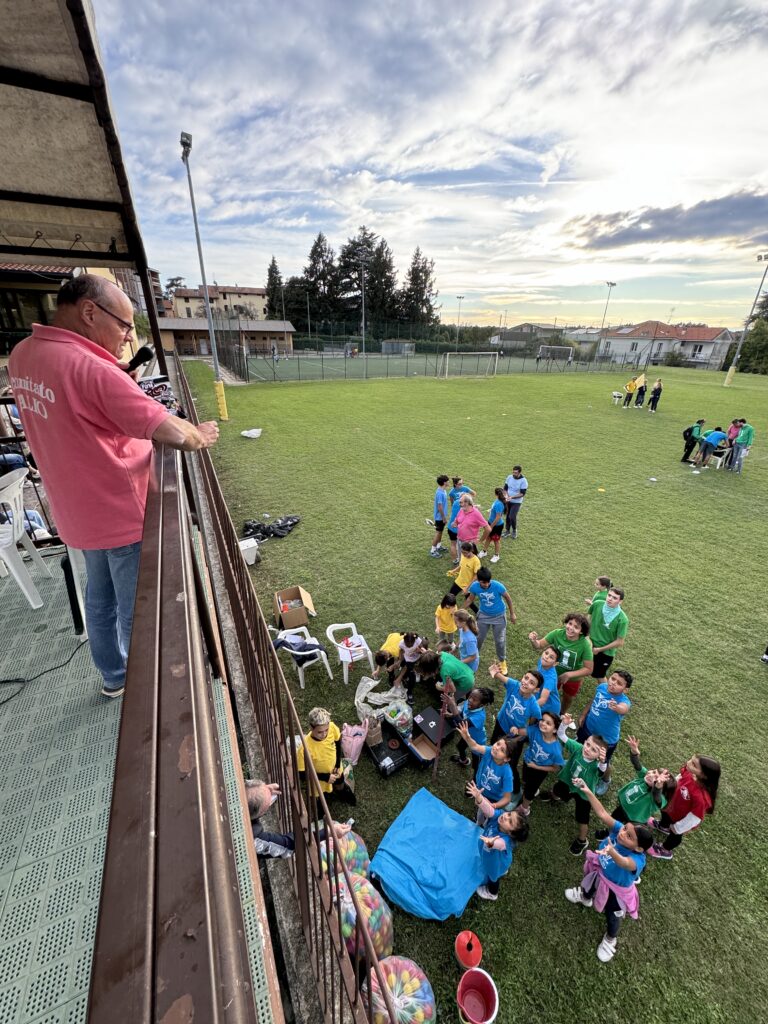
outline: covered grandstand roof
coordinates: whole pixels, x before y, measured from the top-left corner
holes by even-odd
[[[97,45],[91,0],[37,0],[34,4],[0,0],[0,136],[3,140],[3,158],[0,164],[0,255],[26,259],[35,265],[62,267],[111,265],[147,265],[139,232]]]

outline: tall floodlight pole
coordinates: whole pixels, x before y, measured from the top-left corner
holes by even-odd
[[[306,297],[307,307],[308,329],[308,334],[309,340],[311,343],[311,329],[310,310],[309,297],[309,293],[307,290]]]
[[[223,421],[229,420],[223,384],[221,376],[214,327],[206,279],[201,241],[189,159],[192,146],[192,135],[182,131],[180,139],[182,150],[182,160],[186,167],[190,197],[199,261],[202,284],[204,304],[206,310],[214,371],[214,390],[218,404],[219,418]]]
[[[288,351],[287,350],[286,325],[285,309],[284,294],[284,287],[281,283],[281,294],[282,312],[283,324],[284,346],[284,352]]]
[[[456,297],[458,301],[458,310],[456,332],[456,352],[458,352],[459,348],[460,315],[461,313],[461,303],[464,298],[464,295],[458,295]]]
[[[600,343],[604,342],[603,341],[603,331],[612,289],[617,286],[615,282],[606,281],[606,283],[608,290],[607,297],[601,324],[600,335]],[[599,351],[600,344],[597,346]]]
[[[361,270],[362,319],[362,355],[365,375],[367,376],[366,341],[365,295],[365,269],[369,262],[366,252],[359,251],[357,254]]]
[[[746,339],[753,316],[762,291],[768,269],[768,253],[764,253],[757,256],[757,261],[766,263],[765,264],[760,284],[757,290],[749,315],[745,321],[737,347],[735,355],[726,375],[723,386],[730,386],[737,370],[737,365],[739,361],[743,345]]]

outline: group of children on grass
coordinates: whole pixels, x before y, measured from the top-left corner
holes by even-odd
[[[444,530],[448,533],[451,556],[455,567],[459,565],[464,540],[477,541],[482,532],[480,549],[475,548],[475,554],[480,558],[486,557],[492,544],[493,554],[490,560],[495,563],[500,560],[501,538],[516,539],[518,517],[528,489],[528,482],[523,474],[522,467],[517,465],[507,477],[503,486],[495,488],[493,501],[486,518],[475,502],[476,492],[466,484],[461,477],[452,477],[452,488],[448,490],[450,479],[445,473],[437,477],[437,488],[433,502],[433,518],[425,520],[435,530],[430,551],[431,557],[441,557],[446,550],[442,543]]]
[[[527,839],[532,802],[573,803],[576,832],[569,849],[575,857],[587,853],[582,884],[566,891],[568,901],[595,907],[606,915],[606,932],[598,948],[598,958],[605,963],[615,955],[617,934],[623,916],[638,916],[637,887],[648,855],[669,861],[678,845],[714,810],[721,766],[711,758],[695,754],[675,777],[667,768],[647,768],[641,763],[639,742],[633,735],[626,739],[635,776],[618,790],[616,808],[609,814],[598,799],[608,788],[613,756],[620,743],[622,724],[632,705],[628,694],[634,679],[629,671],[612,668],[613,656],[627,634],[627,618],[620,605],[625,593],[603,575],[595,581],[598,590],[587,602],[589,615],[568,612],[562,626],[541,637],[532,631],[528,639],[538,654],[536,665],[517,679],[510,676],[504,661],[495,661],[488,669],[496,687],[476,685],[475,674],[480,663],[471,584],[458,588],[468,601],[464,608],[456,607],[457,594],[447,594],[435,610],[436,652],[416,632],[390,634],[375,658],[378,672],[385,669],[393,686],[404,685],[412,702],[414,686],[419,679],[445,696],[445,710],[458,727],[459,741],[451,760],[463,767],[473,766],[473,779],[465,788],[475,802],[487,877],[477,894],[485,899],[497,900],[500,880],[510,866],[515,845]],[[576,720],[567,710],[588,674],[597,679],[595,694]],[[588,852],[589,823],[593,813],[605,827],[596,833],[598,851]],[[501,704],[489,739],[487,710],[498,698]]]
[[[459,740],[451,761],[474,770],[465,790],[476,804],[476,819],[482,830],[479,842],[486,878],[477,891],[482,899],[497,900],[501,879],[510,867],[515,846],[528,838],[532,802],[573,803],[576,832],[569,849],[574,856],[586,855],[582,884],[565,890],[567,900],[605,913],[606,930],[596,952],[602,963],[613,958],[622,917],[637,917],[639,902],[637,889],[648,855],[669,861],[682,840],[714,812],[720,773],[719,762],[697,753],[686,762],[675,777],[666,767],[649,769],[641,763],[639,741],[631,735],[626,740],[635,775],[618,790],[616,807],[609,815],[598,798],[608,789],[613,756],[620,743],[622,724],[632,705],[628,695],[634,679],[628,670],[612,670],[613,659],[628,633],[628,619],[621,606],[625,593],[604,575],[595,580],[597,591],[587,602],[589,613],[567,612],[562,625],[541,637],[534,630],[527,635],[539,659],[518,679],[509,675],[505,656],[505,633],[495,630],[508,609],[512,623],[516,616],[505,587],[482,566],[475,542],[467,539],[454,559],[453,584],[435,609],[436,649],[416,631],[390,633],[374,656],[376,676],[386,671],[391,688],[402,687],[411,706],[417,682],[432,689],[458,730]],[[323,787],[329,793],[341,786],[341,736],[326,710],[313,709],[306,741]],[[488,671],[497,688],[477,685],[484,612],[490,609],[497,657]],[[596,679],[596,692],[576,720],[568,711],[587,675]],[[589,821],[593,813],[602,824],[597,851],[588,850]],[[454,478],[454,508],[475,494],[458,478]],[[486,712],[499,696],[501,703],[489,740]],[[485,536],[486,552],[502,508],[492,509]],[[442,499],[434,521],[436,526],[452,522]],[[506,514],[508,490],[498,488],[497,499]],[[438,495],[445,490],[448,478],[438,478]]]

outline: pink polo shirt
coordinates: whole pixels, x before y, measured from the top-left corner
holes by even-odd
[[[32,335],[13,348],[9,361],[10,381],[28,441],[40,471],[60,537],[70,546],[86,550],[118,547],[141,541],[152,450],[151,436],[169,413],[162,405],[147,397],[107,350],[75,332],[34,323]]]
[[[488,523],[476,505],[468,510],[462,509],[459,512],[456,519],[456,525],[459,541],[463,542],[467,541],[471,542],[475,541],[481,528],[488,528]]]

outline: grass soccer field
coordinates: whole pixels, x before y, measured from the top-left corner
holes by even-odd
[[[768,1016],[768,953],[765,714],[768,668],[759,661],[768,639],[764,570],[768,531],[768,379],[739,376],[731,389],[722,388],[722,375],[666,369],[658,414],[613,406],[610,392],[625,383],[622,375],[516,376],[482,380],[389,380],[227,388],[230,413],[213,456],[234,520],[296,512],[303,520],[287,539],[268,541],[252,577],[266,610],[275,589],[299,583],[312,593],[318,614],[312,632],[322,639],[328,623],[353,619],[374,650],[389,631],[408,627],[433,635],[435,607],[448,585],[449,560],[428,558],[432,501],[437,473],[462,474],[486,508],[513,465],[520,462],[531,485],[518,523],[519,540],[503,542],[502,559],[492,570],[508,586],[519,620],[508,632],[509,669],[515,676],[536,663],[526,635],[555,628],[568,610],[582,610],[596,574],[607,573],[625,588],[631,635],[614,665],[633,671],[632,708],[622,733],[639,737],[644,764],[677,769],[693,752],[720,759],[724,771],[715,815],[681,845],[671,862],[649,861],[640,889],[640,920],[623,923],[616,958],[607,966],[595,959],[604,918],[564,900],[564,888],[579,883],[582,862],[567,851],[574,834],[572,807],[533,803],[530,841],[519,849],[495,905],[473,897],[462,919],[438,924],[419,921],[395,909],[395,950],[423,965],[436,991],[440,1020],[456,1020],[454,937],[463,926],[478,932],[501,997],[500,1022],[743,1022]],[[683,428],[701,416],[712,427],[743,415],[755,426],[756,442],[740,476],[713,470],[696,475],[680,463]],[[357,825],[371,852],[416,788],[432,786],[430,774],[408,767],[388,780],[380,779],[363,753],[357,773]],[[354,686],[311,669],[303,693],[291,667],[285,667],[300,712],[324,704],[339,724],[355,721]],[[473,813],[463,794],[466,772],[444,758],[434,792],[454,808]],[[200,363],[185,364],[202,419],[214,415],[211,371]],[[617,750],[606,808],[614,808],[616,789],[633,775],[626,749]],[[493,647],[487,640],[477,678],[485,685]],[[594,690],[587,682],[573,709],[578,712]],[[263,427],[260,440],[243,439],[241,429]]]

